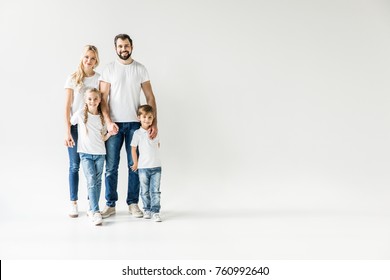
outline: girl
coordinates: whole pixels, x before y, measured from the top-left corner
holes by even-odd
[[[71,125],[70,120],[74,113],[82,108],[84,104],[83,99],[83,95],[85,88],[90,87],[97,88],[99,83],[98,79],[100,75],[94,70],[99,64],[99,57],[97,47],[90,45],[85,45],[82,56],[77,70],[67,78],[65,85],[66,100],[65,105],[65,144],[68,148],[69,160],[69,184],[71,205],[71,209],[69,215],[70,217],[74,218],[78,217],[78,208],[77,206],[78,194],[79,174],[80,158],[77,152],[78,136],[77,125]]]
[[[101,189],[101,179],[106,151],[104,142],[111,136],[107,133],[104,120],[100,105],[102,96],[100,92],[95,88],[88,88],[85,93],[85,104],[83,109],[78,111],[71,117],[71,125],[78,125],[78,130],[79,140],[77,148],[77,152],[79,153],[83,170],[86,177],[88,189],[88,193],[90,208],[87,214],[95,225],[102,225],[102,217],[99,211],[99,201]]]

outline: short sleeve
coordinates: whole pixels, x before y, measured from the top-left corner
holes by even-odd
[[[79,120],[79,118],[81,111],[78,111],[71,117],[70,122],[73,126],[74,125],[78,124]]]
[[[133,147],[137,147],[139,143],[140,138],[138,132],[137,134],[137,130],[133,135],[131,143],[132,148]]]
[[[145,82],[150,80],[148,72],[145,66],[142,65],[140,73],[141,75],[141,84]]]
[[[71,89],[75,89],[75,83],[71,75],[67,77],[67,79],[64,86],[65,90],[67,88]]]
[[[111,80],[110,76],[111,71],[109,65],[107,65],[103,70],[98,80],[101,81],[106,82],[111,84]]]

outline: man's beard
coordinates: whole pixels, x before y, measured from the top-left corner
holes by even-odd
[[[127,60],[129,57],[130,59],[130,57],[132,53],[130,52],[131,53],[125,52],[121,53],[117,53],[117,55],[118,55],[120,59],[125,60]],[[129,53],[127,55],[123,55],[123,53]]]

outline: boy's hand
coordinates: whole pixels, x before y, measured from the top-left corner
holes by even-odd
[[[135,171],[133,172],[137,171],[138,167],[138,164],[134,163],[131,167],[132,171]]]

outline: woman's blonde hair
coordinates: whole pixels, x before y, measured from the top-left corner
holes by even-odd
[[[98,114],[99,114],[102,126],[101,135],[103,139],[104,137],[104,128],[105,124],[104,117],[102,113],[101,106],[101,102],[98,106]],[[88,121],[88,107],[87,103],[85,103],[84,108],[84,117],[83,121],[85,125],[86,133],[88,134],[87,126],[86,125]],[[94,88],[89,88],[85,91],[84,95],[84,99],[86,97],[87,93],[92,92],[96,93],[100,98],[101,101],[102,97],[102,94],[98,89]]]
[[[83,82],[86,76],[87,76],[84,70],[83,61],[83,59],[87,52],[90,51],[94,52],[94,53],[96,57],[96,62],[95,67],[97,67],[98,66],[100,61],[99,56],[98,50],[95,46],[91,45],[86,45],[84,48],[83,53],[81,57],[80,62],[76,71],[72,74],[72,78],[75,82],[75,84],[77,88],[81,88],[83,86]]]

